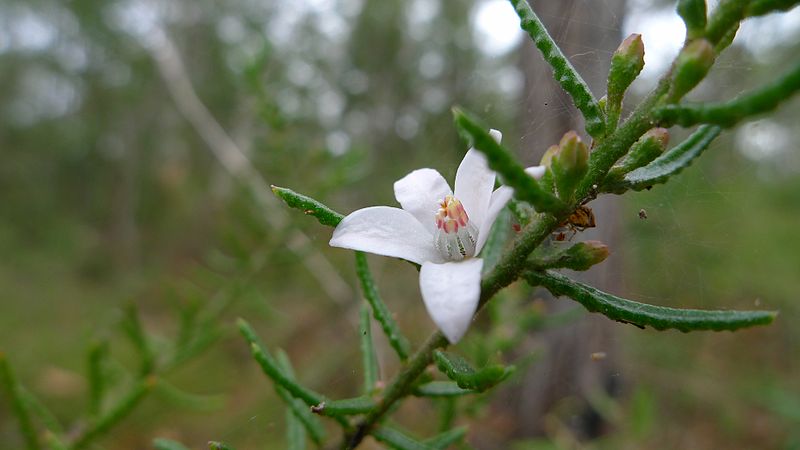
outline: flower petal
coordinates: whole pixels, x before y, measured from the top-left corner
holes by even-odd
[[[513,195],[513,189],[506,186],[502,186],[492,193],[488,208],[483,221],[479,228],[478,239],[476,245],[476,254],[479,254],[489,236],[490,230],[499,213],[506,205]],[[525,169],[525,172],[537,180],[542,178],[545,172],[545,166],[534,166]]]
[[[546,170],[546,167],[542,165],[538,165],[540,166],[534,166],[526,168],[525,171],[527,174],[538,180],[542,178]]]
[[[478,228],[483,221],[488,207],[495,181],[495,172],[490,169],[485,155],[478,150],[470,149],[465,155],[457,171],[455,182],[455,197],[462,202],[469,218]],[[490,130],[491,136],[499,143],[503,136],[498,130]]]
[[[420,264],[430,261],[442,263],[443,259],[433,244],[433,236],[408,212],[401,209],[385,206],[377,206],[357,210],[345,217],[336,228],[330,241],[331,246],[363,251],[381,255],[401,258]]]
[[[490,233],[491,228],[501,210],[504,208],[513,195],[514,189],[506,186],[502,186],[493,192],[490,201],[484,220],[479,229],[479,230],[475,253],[478,254],[486,242]]]
[[[465,333],[477,308],[480,296],[480,280],[483,264],[483,260],[479,258],[472,258],[457,262],[451,262],[440,264],[429,262],[423,264],[420,273],[420,286],[423,299],[427,310],[433,321],[451,343],[456,344]]]
[[[452,195],[450,187],[440,173],[433,169],[423,168],[414,171],[394,183],[395,197],[405,211],[410,213],[432,234],[436,231],[435,216],[441,203],[446,195]]]

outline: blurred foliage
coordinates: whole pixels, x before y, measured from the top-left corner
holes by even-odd
[[[520,93],[502,67],[514,65],[513,54],[491,55],[478,52],[470,22],[481,2],[458,0],[445,9],[439,1],[340,0],[328,2],[196,2],[7,0],[0,5],[0,246],[0,349],[14,365],[19,379],[46,402],[60,420],[73,419],[76,405],[86,406],[85,349],[99,337],[106,338],[127,302],[135,301],[143,315],[143,327],[160,339],[181,327],[174,310],[189,314],[235,293],[234,312],[224,311],[222,342],[169,374],[169,382],[193,392],[229,394],[221,410],[199,414],[183,410],[163,392],[148,399],[102,442],[109,448],[146,448],[155,436],[175,438],[195,449],[211,439],[225,439],[246,450],[270,442],[282,449],[284,411],[233,333],[233,315],[248,316],[268,341],[287,350],[306,383],[345,397],[352,392],[350,370],[358,364],[356,305],[332,303],[310,278],[302,256],[286,247],[286,230],[269,229],[250,192],[228,176],[174,105],[148,50],[161,26],[179,48],[197,94],[269,183],[296,188],[343,211],[363,204],[393,204],[389,183],[416,167],[436,167],[450,180],[464,149],[451,123],[450,106],[457,103],[492,120],[494,128],[511,129]],[[676,182],[628,197],[624,247],[628,296],[666,305],[780,309],[782,316],[773,327],[733,335],[624,332],[626,355],[620,372],[632,386],[624,400],[596,397],[596,409],[612,424],[603,440],[577,444],[560,421],[574,413],[567,400],[548,426],[548,438],[520,444],[522,448],[567,448],[577,445],[610,448],[797,448],[800,416],[800,331],[795,327],[799,240],[794,226],[800,217],[800,156],[797,152],[799,104],[794,100],[775,115],[732,131]],[[735,43],[696,95],[699,100],[728,98],[783,71],[800,53],[797,43],[776,43],[775,50]],[[377,260],[373,267],[391,310],[412,340],[429,328],[413,287],[415,274],[403,263]],[[569,319],[499,302],[487,314],[499,322],[516,319],[533,332]],[[356,289],[349,253],[325,250],[329,232],[303,218],[291,224],[312,236],[315,251],[324,251]],[[496,334],[471,333],[462,346],[481,366],[494,358],[487,349],[502,348],[515,327],[500,328]],[[0,404],[0,442],[12,449],[23,444],[4,402]],[[133,371],[137,358],[131,345],[111,340],[119,364]],[[437,424],[423,423],[413,402],[401,410],[410,428],[436,432]],[[449,427],[450,400],[441,399],[443,429]],[[390,350],[386,342],[377,348],[382,370],[396,363],[380,360]],[[532,362],[532,354],[514,361],[516,366]],[[648,220],[639,220],[638,210],[646,209]],[[331,355],[333,346],[346,354]]]

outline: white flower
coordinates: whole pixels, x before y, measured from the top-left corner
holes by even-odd
[[[457,170],[454,194],[443,177],[436,170],[425,168],[413,171],[394,184],[395,197],[403,209],[385,206],[370,207],[358,210],[345,217],[335,229],[329,245],[405,259],[421,265],[420,276],[420,288],[427,311],[435,323],[451,343],[459,341],[466,331],[478,305],[480,294],[480,282],[483,260],[477,257],[485,243],[496,217],[512,196],[513,189],[503,186],[494,191],[495,173],[489,169],[486,157],[476,149],[469,149]],[[530,175],[540,179],[544,172],[543,166],[526,169]],[[502,135],[498,130],[491,130],[490,134],[499,143]]]

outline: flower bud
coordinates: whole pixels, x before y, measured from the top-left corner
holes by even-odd
[[[563,136],[559,144],[558,150],[553,153],[551,163],[551,167],[554,178],[554,182],[558,195],[562,200],[569,201],[574,193],[576,187],[588,170],[588,164],[589,152],[588,148],[574,131],[570,131]]]
[[[697,85],[706,75],[713,64],[715,59],[714,49],[709,41],[705,39],[698,39],[687,44],[677,58],[673,74],[673,79],[668,98],[669,102],[676,102]]]
[[[578,243],[570,247],[565,253],[566,258],[563,259],[564,266],[562,267],[578,271],[584,271],[603,261],[609,256],[610,252],[608,246],[599,241],[590,240]]]
[[[540,185],[545,189],[550,192],[554,192],[554,177],[551,166],[553,156],[558,152],[559,148],[557,145],[552,145],[554,146],[549,147],[543,155],[540,161],[540,165],[544,166],[546,169],[544,174],[539,181]]]
[[[624,188],[619,189],[626,174],[638,168],[645,166],[654,160],[663,153],[667,146],[669,141],[669,134],[667,129],[663,128],[653,128],[647,132],[632,146],[627,155],[611,168],[603,183],[605,191],[620,194],[626,190]]]
[[[707,21],[706,4],[706,0],[678,0],[677,11],[685,23],[687,30],[687,38],[691,40],[702,37],[704,33]]]
[[[634,144],[629,152],[617,166],[623,170],[623,173],[645,166],[662,154],[668,145],[669,139],[669,134],[667,129],[663,128],[653,128],[647,132]]]
[[[580,271],[588,270],[592,266],[605,260],[610,254],[608,246],[598,241],[589,240],[591,241],[580,242],[567,248],[561,245],[540,248],[536,250],[529,260],[529,266],[535,270],[557,269],[564,268]]]
[[[608,103],[614,105],[619,105],[626,90],[639,74],[644,66],[644,45],[640,34],[634,33],[625,39],[612,56],[608,79]]]

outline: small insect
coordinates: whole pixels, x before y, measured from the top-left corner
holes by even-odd
[[[591,208],[582,204],[571,214],[562,226],[566,225],[578,229],[578,231],[583,231],[588,228],[596,227],[595,217]]]
[[[646,213],[645,209],[640,209],[639,213],[638,211],[638,217],[643,220],[644,220],[648,218],[647,211]]]
[[[578,231],[585,231],[586,229],[596,227],[595,217],[591,208],[582,204],[563,222],[558,226],[563,227],[567,227],[572,234],[569,237],[570,240]],[[557,241],[563,241],[568,238],[566,232],[559,232],[554,239]]]

